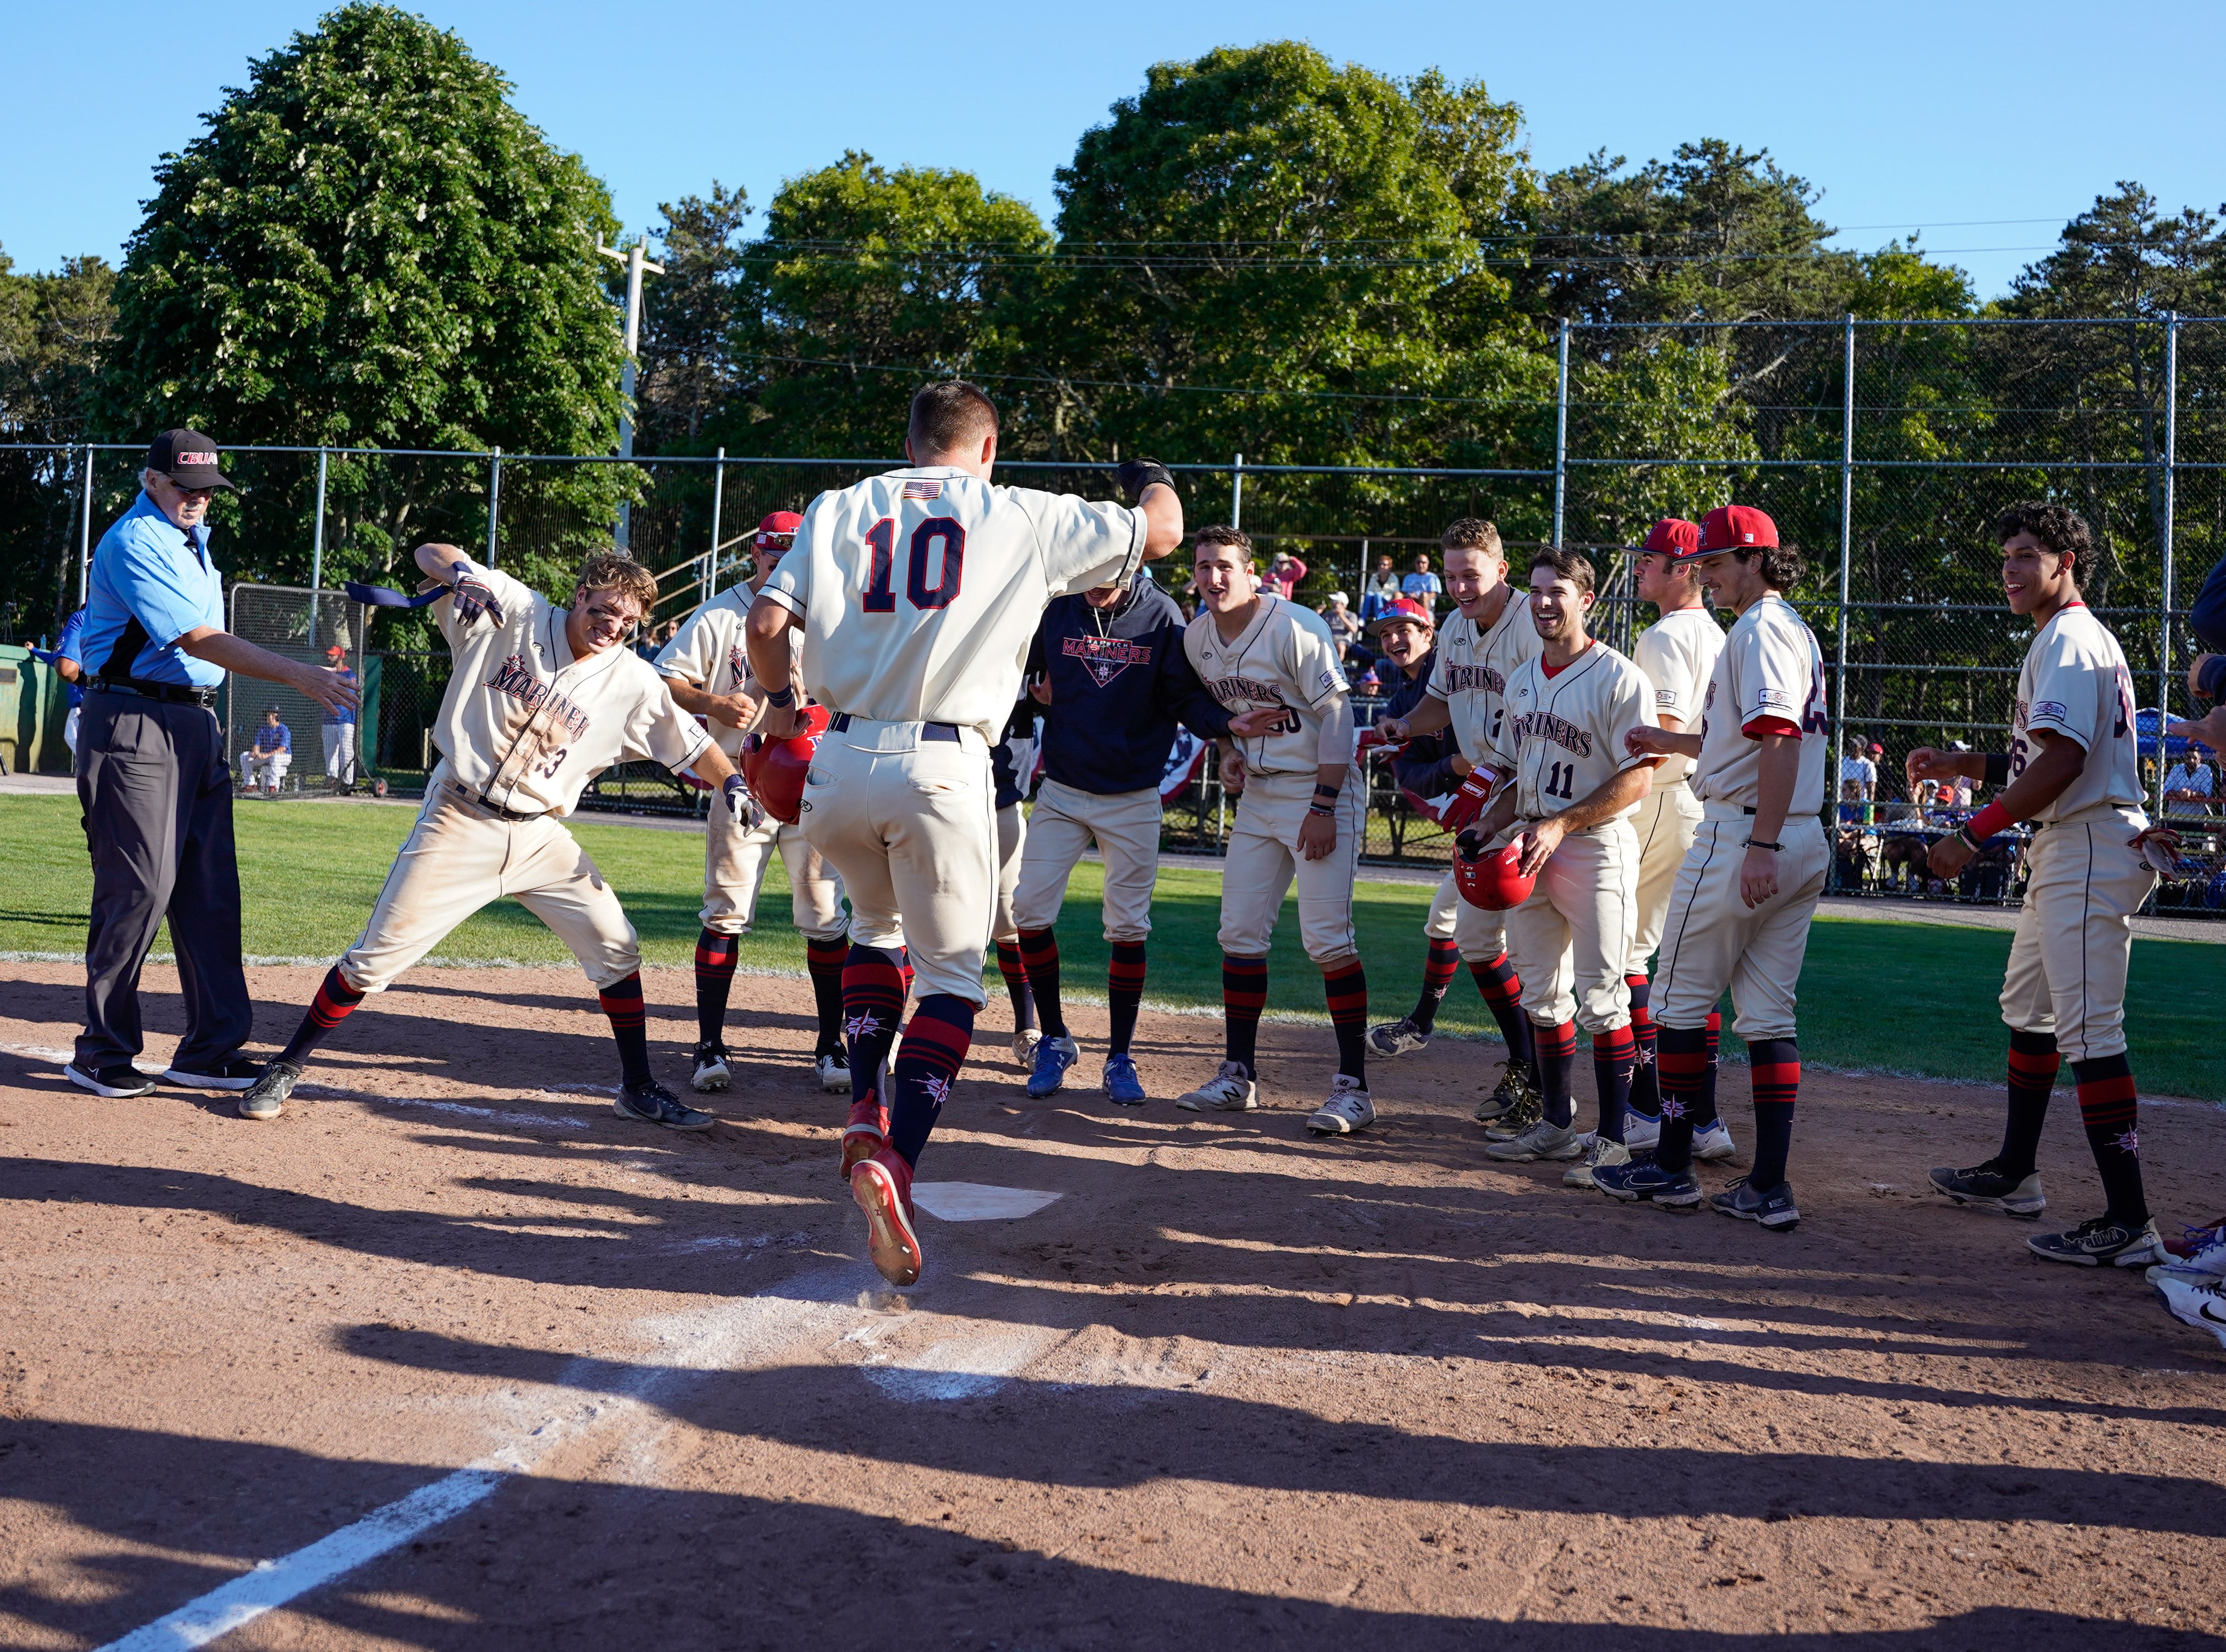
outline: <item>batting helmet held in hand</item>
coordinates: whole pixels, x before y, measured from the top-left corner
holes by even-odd
[[[1504,912],[1523,904],[1532,893],[1536,878],[1520,873],[1520,843],[1511,843],[1496,852],[1485,853],[1485,836],[1472,828],[1456,839],[1455,878],[1460,895],[1472,905],[1485,911]]]
[[[830,715],[824,706],[809,706],[803,708],[804,725],[795,735],[778,740],[754,740],[743,758],[741,771],[753,795],[766,814],[785,823],[794,823],[799,819],[802,795],[818,737],[826,731]]]

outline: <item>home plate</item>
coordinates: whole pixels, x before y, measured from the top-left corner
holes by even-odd
[[[1021,1218],[1034,1214],[1060,1197],[1059,1192],[1004,1187],[964,1182],[914,1183],[911,1190],[913,1204],[940,1220],[953,1222]]]

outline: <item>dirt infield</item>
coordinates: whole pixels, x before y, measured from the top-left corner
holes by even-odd
[[[1451,1042],[1375,1071],[1380,1128],[1352,1143],[1313,1144],[1300,1126],[1326,1069],[1326,1030],[1263,1027],[1264,1113],[1224,1121],[1110,1107],[1093,1090],[1027,1102],[994,1007],[921,1178],[1059,1195],[1016,1219],[923,1222],[929,1273],[901,1298],[881,1289],[833,1161],[841,1103],[808,1082],[809,992],[801,981],[745,978],[735,994],[758,1039],[712,1133],[678,1138],[626,1123],[607,1105],[616,1064],[594,1001],[571,970],[423,970],[351,1019],[283,1121],[258,1126],[188,1093],[102,1102],[60,1083],[81,978],[71,966],[0,964],[0,1645],[80,1648],[116,1639],[228,1584],[241,1599],[322,1564],[329,1579],[230,1632],[224,1647],[682,1648],[825,1644],[1027,1648],[1252,1644],[1698,1649],[1770,1636],[1898,1648],[2226,1648],[2226,1351],[2166,1317],[2140,1280],[2029,1261],[2021,1225],[1919,1198],[1927,1165],[1985,1157],[1999,1127],[1991,1090],[1810,1075],[1796,1137],[1797,1232],[1627,1208],[1560,1186],[1561,1166],[1490,1166],[1467,1113],[1495,1049]],[[2172,1223],[2225,1204],[2226,1113],[2155,1106],[2141,1129],[2156,1206]],[[1164,1099],[1211,1071],[1217,1023],[1147,1013],[1137,1048],[1147,1085]],[[2068,1090],[2043,1147],[2054,1210],[2072,1220],[2100,1205]],[[647,978],[659,1071],[677,1084],[693,1030],[684,972]],[[251,970],[264,1040],[284,1038],[316,972]],[[151,1025],[177,1027],[175,974],[149,971]],[[396,1542],[392,1504],[423,1512],[445,1496],[459,1511]],[[1725,1112],[1745,1141],[1746,1074],[1732,1069]]]

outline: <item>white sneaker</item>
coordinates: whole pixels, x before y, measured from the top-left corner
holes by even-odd
[[[1735,1147],[1727,1128],[1720,1118],[1695,1134],[1692,1150],[1693,1157],[1697,1160],[1717,1160],[1733,1157]]]
[[[1635,1155],[1653,1152],[1658,1146],[1662,1124],[1658,1117],[1650,1119],[1638,1113],[1626,1113],[1625,1119],[1625,1146]]]
[[[1593,1172],[1596,1167],[1625,1165],[1631,1162],[1632,1155],[1627,1145],[1593,1136],[1582,1161],[1572,1166],[1563,1175],[1563,1185],[1577,1188],[1597,1189]]]
[[[1423,1050],[1431,1043],[1433,1034],[1419,1028],[1411,1018],[1403,1018],[1399,1021],[1381,1025],[1371,1029],[1367,1035],[1369,1052],[1376,1056],[1391,1058]]]
[[[2183,1242],[2185,1255],[2174,1254],[2159,1267],[2183,1278],[2226,1278],[2226,1220],[2202,1228],[2185,1228]]]
[[[1333,1077],[1328,1098],[1307,1121],[1307,1128],[1317,1136],[1351,1134],[1373,1123],[1376,1115],[1369,1091],[1349,1075],[1339,1073]]]
[[[1177,1098],[1178,1107],[1195,1112],[1212,1111],[1250,1111],[1257,1109],[1256,1083],[1246,1075],[1240,1063],[1224,1061],[1214,1078]]]
[[[1025,1071],[1032,1072],[1034,1069],[1035,1051],[1043,1036],[1040,1030],[1031,1028],[1017,1030],[1013,1036],[1011,1047],[1016,1064]]]
[[[2166,1308],[2175,1318],[2193,1327],[2210,1331],[2226,1348],[2226,1280],[2213,1276],[2189,1274],[2162,1267],[2149,1268],[2146,1276]]]
[[[1489,1158],[1505,1162],[1529,1162],[1542,1159],[1565,1160],[1578,1158],[1585,1152],[1578,1133],[1572,1128],[1556,1127],[1542,1119],[1510,1141],[1488,1144],[1485,1151]]]
[[[820,1089],[825,1092],[848,1092],[851,1086],[851,1077],[845,1055],[829,1053],[816,1058],[815,1068]]]

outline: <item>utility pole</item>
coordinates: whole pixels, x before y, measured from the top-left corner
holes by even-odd
[[[620,449],[621,460],[631,460],[633,454],[634,428],[633,415],[644,271],[661,275],[665,273],[664,266],[646,261],[644,240],[639,240],[626,251],[604,246],[598,236],[597,252],[625,266],[628,274],[624,335],[625,354],[621,381],[622,400]],[[615,547],[623,553],[630,548],[630,504],[620,505],[614,532]]]

